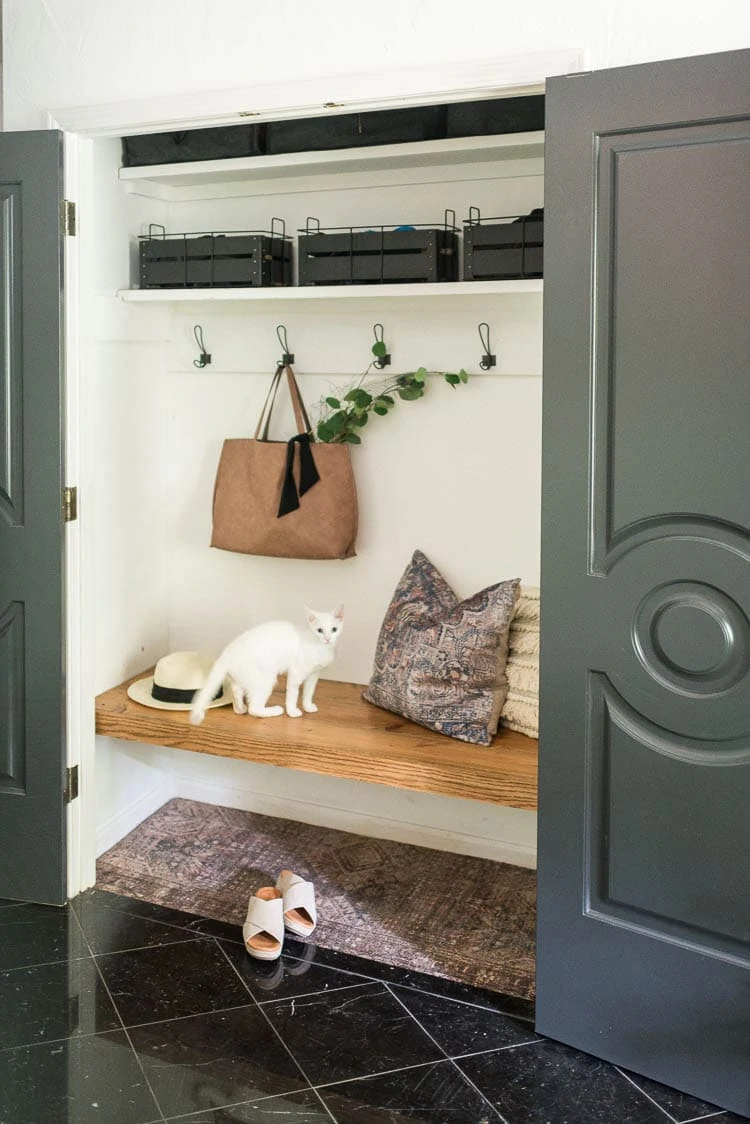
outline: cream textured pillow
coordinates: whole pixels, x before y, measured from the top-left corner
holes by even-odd
[[[423,553],[417,550],[398,584],[381,627],[371,681],[364,692],[364,699],[453,738],[488,746],[495,734],[507,690],[505,671],[509,628],[521,586],[518,579],[501,582],[460,601],[443,577]]]
[[[501,715],[502,726],[538,739],[539,727],[539,652],[540,630],[540,588],[522,586],[519,598],[509,632],[509,647],[506,668],[508,690]]]

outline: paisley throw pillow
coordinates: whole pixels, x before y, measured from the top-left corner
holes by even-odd
[[[505,669],[508,651],[508,634],[520,589],[520,579],[507,580],[488,587],[461,601],[424,553],[416,550],[394,593],[379,634],[372,677],[364,693],[365,700],[446,735],[475,744],[489,745],[496,730],[507,692]]]

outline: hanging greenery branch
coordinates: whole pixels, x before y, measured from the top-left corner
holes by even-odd
[[[428,374],[439,374],[453,388],[468,381],[468,373],[462,369],[458,373],[428,372],[423,366],[416,371],[393,376],[368,390],[362,384],[369,372],[370,368],[363,374],[355,385],[340,397],[325,397],[323,415],[317,426],[317,440],[326,443],[342,443],[361,444],[360,430],[367,424],[371,414],[385,417],[396,405],[398,400],[413,401],[425,396]],[[378,358],[386,353],[385,343],[379,342],[372,347],[373,354]]]

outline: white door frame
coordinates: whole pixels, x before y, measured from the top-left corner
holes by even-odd
[[[97,137],[112,137],[231,124],[331,114],[543,92],[546,77],[584,70],[585,52],[579,47],[522,54],[494,60],[319,78],[208,92],[194,92],[151,99],[49,110],[47,126],[64,131],[66,197],[78,203],[79,221],[85,222],[86,202],[93,194],[90,141]],[[96,851],[94,688],[91,608],[82,591],[94,588],[94,528],[85,520],[86,496],[91,493],[96,466],[84,463],[80,405],[85,398],[87,379],[96,375],[83,369],[80,348],[80,251],[76,239],[66,240],[66,415],[65,438],[67,483],[78,485],[81,518],[67,527],[66,598],[67,675],[66,679],[68,766],[79,765],[79,798],[68,806],[68,893],[71,897],[94,884]]]

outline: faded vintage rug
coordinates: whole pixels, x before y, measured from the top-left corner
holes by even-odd
[[[383,840],[178,798],[170,800],[98,860],[96,887],[242,926],[250,894],[263,885],[273,885],[280,869],[290,869],[314,882],[319,918],[313,941],[319,946],[530,1000],[534,996],[536,872],[502,863]]]

